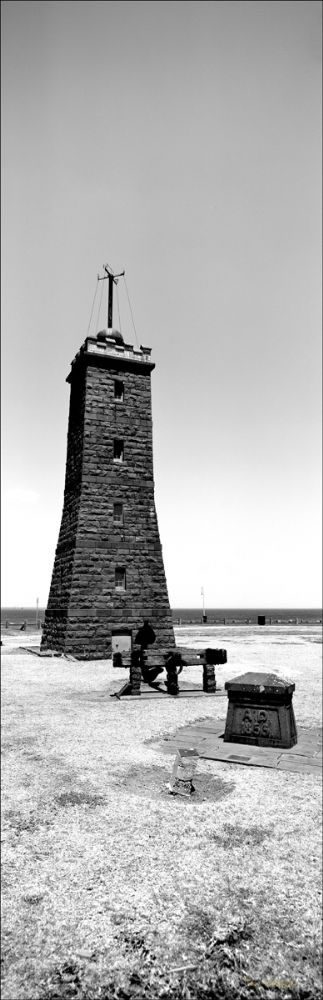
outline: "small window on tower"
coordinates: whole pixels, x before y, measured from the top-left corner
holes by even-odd
[[[123,523],[123,505],[121,502],[117,502],[115,503],[114,504],[114,523],[120,525],[124,524]]]
[[[124,460],[124,444],[123,440],[119,439],[114,439],[114,461],[117,462],[122,463]]]
[[[114,398],[119,401],[123,401],[124,399],[124,382],[118,379],[114,381]]]
[[[124,591],[126,588],[126,570],[122,567],[116,567],[115,572],[115,589]]]

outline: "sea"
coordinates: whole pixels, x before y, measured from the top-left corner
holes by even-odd
[[[262,624],[322,624],[322,610],[315,608],[258,608],[205,608],[204,615],[202,609],[182,608],[171,609],[175,625],[195,625],[203,623],[210,625],[221,624],[229,625],[258,624],[258,618],[262,619]]]
[[[216,624],[229,625],[258,624],[258,618],[265,619],[265,624],[322,624],[322,610],[317,608],[209,608],[205,607],[204,615],[201,608],[172,608],[174,625],[201,625],[203,622],[208,625]],[[25,624],[27,630],[40,628],[45,615],[45,608],[27,607],[1,607],[1,629],[11,628],[18,629]]]

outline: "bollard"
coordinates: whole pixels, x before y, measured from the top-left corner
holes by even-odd
[[[198,752],[196,748],[191,748],[187,749],[178,749],[175,759],[169,784],[169,790],[171,794],[189,797],[195,790],[193,783],[193,776],[196,770],[198,759]]]

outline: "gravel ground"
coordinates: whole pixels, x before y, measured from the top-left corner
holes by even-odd
[[[3,1000],[49,1000],[71,996],[87,998],[181,996],[257,997],[319,997],[320,924],[321,788],[318,777],[200,760],[196,777],[196,796],[187,801],[171,797],[165,788],[173,763],[152,740],[201,717],[226,719],[226,698],[155,699],[120,702],[109,697],[128,676],[108,661],[86,663],[38,657],[13,648],[7,637],[2,659],[3,742],[2,823],[3,885]],[[275,672],[296,682],[294,707],[297,724],[309,727],[320,726],[321,635],[319,627],[194,627],[176,628],[179,645],[226,647],[229,663],[216,670],[218,684],[249,669]],[[224,993],[208,993],[206,985],[216,975],[221,977]],[[200,681],[201,668],[186,668],[185,680]]]

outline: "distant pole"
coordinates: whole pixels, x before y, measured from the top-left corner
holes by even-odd
[[[202,601],[202,620],[204,624],[207,620],[207,617],[205,611],[204,591],[204,590],[203,586],[201,589]]]
[[[39,598],[36,598],[36,630],[38,627],[38,616],[39,602]]]

